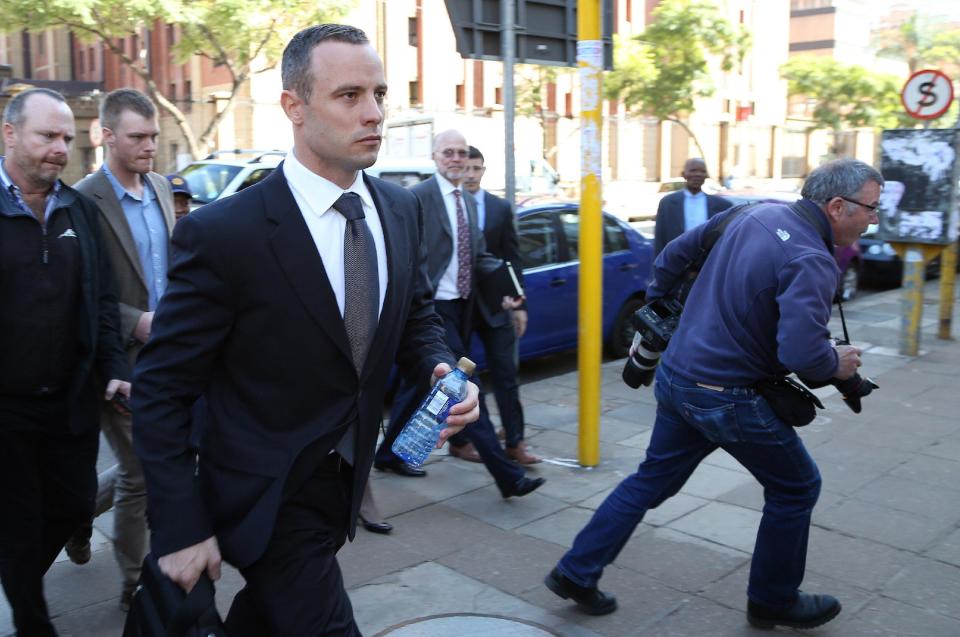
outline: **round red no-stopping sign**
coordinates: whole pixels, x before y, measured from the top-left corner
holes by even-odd
[[[915,72],[910,77],[905,84],[901,92],[901,101],[905,109],[910,116],[920,119],[934,119],[943,115],[951,105],[954,95],[952,82],[947,75],[938,70],[927,69]]]

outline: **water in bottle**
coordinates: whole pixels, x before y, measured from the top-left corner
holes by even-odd
[[[435,447],[451,407],[463,400],[466,396],[468,379],[475,369],[475,363],[463,356],[457,363],[457,367],[438,381],[405,426],[391,447],[392,451],[405,462],[413,466],[421,466]]]

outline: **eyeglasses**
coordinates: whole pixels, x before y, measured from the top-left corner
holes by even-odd
[[[879,208],[879,204],[877,205],[872,205],[860,202],[860,201],[842,196],[839,196],[839,198],[845,201],[862,207],[866,209],[871,212],[875,212]]]
[[[456,156],[460,158],[468,158],[468,150],[462,149],[453,149],[448,148],[439,152],[443,157],[448,159],[452,158]]]

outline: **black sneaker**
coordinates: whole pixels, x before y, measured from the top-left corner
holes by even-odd
[[[561,573],[558,569],[554,568],[544,579],[544,584],[554,593],[564,599],[572,599],[584,613],[595,616],[609,614],[617,609],[617,603],[615,597],[602,592],[596,587],[589,588],[578,585]]]
[[[771,629],[777,626],[781,626],[804,629],[813,628],[826,623],[838,615],[842,608],[840,602],[832,596],[828,595],[800,593],[794,605],[785,609],[774,609],[748,600],[747,617],[750,624],[755,627],[765,629]]]

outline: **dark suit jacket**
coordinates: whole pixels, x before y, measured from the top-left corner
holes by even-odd
[[[132,364],[135,360],[141,344],[131,342],[134,330],[142,314],[149,310],[149,292],[132,233],[121,205],[105,173],[102,168],[76,184],[74,188],[96,201],[100,211],[99,219],[104,248],[110,260],[114,274],[119,302],[121,333]],[[172,231],[175,221],[172,190],[169,181],[161,175],[151,172],[144,176],[156,194],[169,235]]]
[[[428,379],[437,362],[455,363],[444,342],[440,319],[434,312],[421,244],[424,227],[417,199],[403,188],[378,179],[365,178],[383,224],[389,281],[378,328],[360,377],[355,370],[342,317],[313,240],[280,166],[261,182],[230,197],[207,205],[177,222],[173,237],[173,258],[167,290],[156,313],[151,338],[137,362],[134,396],[134,443],[145,470],[153,552],[162,556],[216,535],[224,558],[241,568],[254,562],[262,553],[272,533],[285,482],[296,459],[307,446],[325,458],[351,422],[356,422],[351,521],[355,519],[372,461],[388,374],[395,359],[411,378]],[[192,405],[202,393],[205,402],[198,474],[190,444]]]
[[[484,191],[484,209],[485,215],[483,233],[485,238],[487,250],[493,255],[499,258],[510,262],[521,284],[523,280],[522,265],[519,249],[514,212],[507,200]],[[491,316],[500,319],[499,315],[509,316],[501,307],[491,308],[487,307],[485,316]],[[480,297],[478,305],[486,305]]]
[[[432,289],[435,291],[442,275],[453,257],[453,232],[436,175],[410,188],[420,201],[422,206],[425,224],[425,236],[424,247],[427,254],[427,270]],[[472,286],[476,291],[478,278],[497,269],[503,262],[487,251],[484,233],[479,230],[475,201],[472,195],[463,190],[463,198],[470,227],[472,262]],[[481,303],[478,308],[485,321],[492,325],[501,325],[509,322],[509,317],[502,311],[495,315]],[[470,302],[479,295],[471,294]]]
[[[76,319],[79,349],[78,362],[71,376],[68,392],[70,429],[76,434],[99,426],[99,410],[105,381],[113,379],[129,380],[130,372],[121,343],[117,302],[109,261],[104,249],[97,218],[98,209],[90,199],[62,183],[57,209],[66,209],[79,244],[81,264],[81,313]],[[0,214],[14,215],[20,213],[8,196],[0,196]],[[8,306],[0,311],[14,309]]]
[[[656,217],[655,228],[654,256],[658,255],[669,242],[684,232],[684,190],[679,190],[664,197],[660,200]],[[730,207],[733,203],[718,195],[707,195],[707,215],[708,219],[718,213]]]

